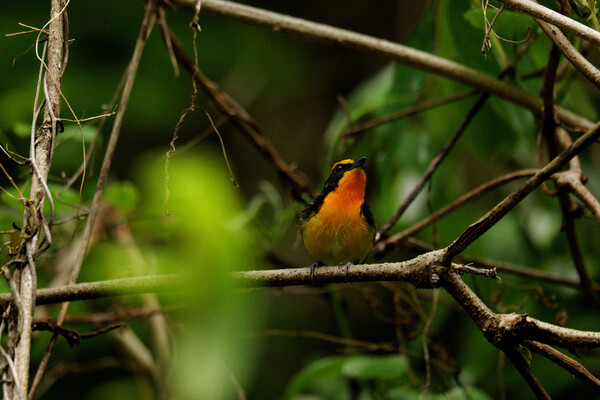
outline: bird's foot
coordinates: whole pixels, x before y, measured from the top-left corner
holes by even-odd
[[[310,267],[310,280],[313,281],[314,281],[314,273],[315,269],[318,265],[318,263],[314,262]]]
[[[355,265],[351,262],[347,262],[345,263],[341,263],[338,265],[342,266],[342,264],[345,268],[345,279],[347,283],[348,281],[348,276],[349,266]]]

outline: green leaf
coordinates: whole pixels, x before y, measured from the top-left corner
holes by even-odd
[[[13,125],[13,132],[17,137],[21,138],[25,138],[30,136],[31,134],[31,125],[27,123],[19,121]]]
[[[108,203],[123,213],[126,214],[134,210],[137,206],[139,202],[139,197],[140,197],[138,189],[130,182],[112,182],[105,188],[105,198]]]
[[[405,358],[397,355],[383,356],[361,355],[357,355],[348,360],[343,365],[341,371],[346,377],[364,380],[375,379],[386,380],[395,379],[405,374]]]
[[[395,387],[388,392],[386,398],[390,400],[491,400],[491,398],[488,394],[477,388],[469,386],[463,388],[459,387],[455,387],[445,392],[438,393],[434,392],[423,393],[419,390],[411,386],[402,386],[400,387]]]
[[[341,370],[344,363],[348,360],[348,356],[336,356],[319,359],[307,366],[298,373],[289,383],[283,399],[291,400],[297,397],[306,389],[314,385],[319,381],[326,379],[331,379],[337,376],[341,376]]]

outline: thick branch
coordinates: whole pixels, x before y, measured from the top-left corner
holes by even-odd
[[[513,314],[495,314],[485,305],[453,269],[441,264],[444,258],[442,250],[436,250],[416,257],[410,260],[394,263],[355,265],[349,267],[347,278],[343,266],[318,267],[315,272],[314,281],[311,281],[309,268],[246,271],[234,273],[234,277],[254,286],[282,286],[308,284],[337,283],[386,280],[391,281],[406,281],[419,288],[444,287],[465,310],[475,323],[492,343],[503,344],[532,340],[569,349],[600,347],[600,332],[582,331],[553,325],[525,315]],[[40,289],[37,296],[38,304],[44,304],[155,292],[180,291],[190,279],[185,275],[154,275],[97,282],[75,284],[57,288]],[[0,294],[0,305],[5,306],[12,298],[11,293]]]
[[[482,90],[524,107],[537,114],[541,114],[542,106],[541,100],[536,96],[493,77],[455,62],[421,51],[389,41],[350,31],[244,5],[228,1],[214,0],[203,0],[202,5],[202,11],[224,16],[267,28],[277,32],[287,32],[309,38],[323,41],[344,47],[366,52],[381,54],[404,64],[433,73]],[[557,108],[557,114],[559,119],[568,126],[589,129],[593,124],[588,120],[562,108]],[[182,6],[193,9],[195,0],[179,0],[175,2]]]
[[[311,280],[309,268],[246,271],[235,273],[236,277],[252,282],[259,286],[278,286],[301,285],[319,283],[381,281],[404,281],[412,283],[414,286],[431,288],[436,286],[439,279],[439,269],[444,267],[438,266],[442,259],[442,251],[431,251],[404,262],[375,264],[353,265],[349,266],[347,276],[345,270],[345,266],[334,266],[316,267],[313,280]]]

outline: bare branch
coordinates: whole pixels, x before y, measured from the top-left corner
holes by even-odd
[[[555,25],[566,32],[571,33],[593,43],[593,44],[600,47],[600,33],[597,31],[570,18],[545,7],[531,0],[498,0],[504,4],[507,10],[520,12],[540,19],[548,23]]]
[[[450,257],[457,255],[495,224],[524,198],[560,168],[566,164],[569,160],[591,144],[600,136],[600,122],[586,133],[580,137],[570,146],[562,152],[531,178],[516,191],[511,194],[478,221],[467,228],[456,241],[448,247]]]
[[[557,350],[547,345],[531,340],[524,341],[524,346],[532,351],[537,353],[547,358],[558,365],[563,368],[572,375],[576,377],[593,389],[598,392],[600,392],[600,380],[588,371],[584,366]]]
[[[108,142],[91,207],[83,234],[83,243],[77,255],[70,278],[70,283],[76,282],[84,259],[94,226],[103,192],[108,176],[112,159],[116,146],[137,72],[144,46],[153,26],[157,0],[151,0],[147,2],[145,14],[131,60],[128,67],[119,109],[116,116]],[[36,373],[28,399],[31,400],[44,372],[57,339],[57,334],[53,333],[49,345]],[[70,303],[63,303],[55,325],[61,326]]]
[[[303,193],[308,193],[312,198],[317,195],[308,177],[293,164],[289,164],[284,161],[260,127],[250,114],[214,82],[204,75],[202,71],[197,68],[195,63],[187,54],[172,32],[168,31],[176,58],[210,97],[221,113],[228,118],[231,124],[248,138],[271,163],[284,180],[292,189],[294,196],[300,200]],[[202,2],[203,8],[206,3]]]
[[[551,400],[551,399],[539,380],[535,375],[523,357],[515,348],[511,347],[503,350],[507,357],[513,364],[517,370],[525,380],[534,393],[538,399]]]
[[[126,278],[88,283],[73,284],[55,288],[45,288],[37,290],[36,301],[36,305],[52,304],[75,301],[136,294],[149,293],[157,293],[167,291],[172,291],[186,282],[186,276],[168,275],[153,275],[133,278]],[[4,307],[12,301],[12,295],[8,293],[2,293],[0,296],[0,306]]]
[[[277,32],[288,32],[312,39],[320,40],[356,50],[384,55],[399,62],[445,77],[492,94],[524,107],[539,115],[542,108],[541,100],[536,96],[493,77],[460,64],[437,56],[389,41],[350,31],[329,26],[228,1],[216,0],[203,0],[202,5],[203,12],[208,12],[236,19],[248,23],[264,27]],[[593,123],[586,119],[562,108],[558,108],[557,113],[560,120],[569,126],[587,129],[592,127]],[[194,6],[194,0],[176,0],[176,4],[189,8]]]
[[[388,115],[381,118],[368,121],[357,126],[351,127],[343,134],[343,138],[346,139],[363,133],[368,130],[387,123],[403,118],[415,115],[424,111],[464,99],[477,93],[477,90],[467,90],[443,98],[432,100],[422,102],[424,103],[417,104],[400,111]]]
[[[534,175],[538,170],[531,169],[513,172],[494,179],[480,186],[465,194],[455,201],[448,205],[433,213],[426,218],[401,232],[385,239],[376,244],[372,251],[377,257],[381,256],[396,247],[405,240],[459,207],[471,201],[476,199],[494,189],[513,180]]]
[[[344,266],[334,266],[316,267],[313,280],[311,280],[309,268],[305,268],[239,272],[234,275],[237,277],[252,282],[260,286],[279,286],[300,285],[318,283],[379,281],[384,280],[410,282],[417,287],[423,287],[430,288],[438,286],[439,277],[436,273],[437,269],[436,265],[442,261],[442,251],[434,251],[418,256],[411,260],[393,263],[354,265],[349,266],[347,276],[346,275]],[[425,266],[432,266],[428,273],[424,273]]]
[[[600,71],[591,63],[577,51],[567,38],[557,27],[536,18],[535,20],[548,36],[560,50],[562,53],[581,73],[584,76],[598,88],[600,88]]]

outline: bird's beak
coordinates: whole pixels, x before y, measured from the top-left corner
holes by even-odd
[[[362,169],[366,160],[366,157],[362,157],[354,162],[352,166],[354,170],[356,168],[360,168]]]

